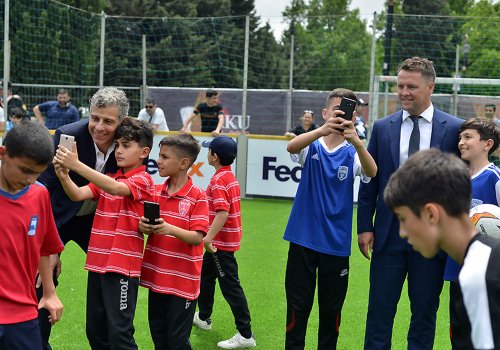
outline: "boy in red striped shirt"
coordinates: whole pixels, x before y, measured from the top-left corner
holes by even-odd
[[[238,332],[231,338],[216,344],[221,348],[227,349],[244,348],[254,348],[256,344],[251,328],[251,319],[246,298],[240,283],[238,273],[238,267],[234,252],[240,249],[240,244],[242,233],[240,201],[240,187],[230,167],[237,155],[237,145],[234,140],[226,136],[218,136],[212,140],[203,142],[202,145],[209,148],[208,153],[208,163],[214,167],[216,171],[206,190],[209,206],[210,228],[204,240],[204,244],[206,251],[203,257],[203,264],[201,280],[201,288],[199,300],[199,313],[195,314],[193,324],[202,329],[211,329],[212,325],[210,317],[213,310],[215,286],[218,279],[223,296],[230,305],[235,321]]]
[[[203,252],[202,240],[208,229],[208,205],[205,192],[193,183],[187,172],[198,156],[200,149],[198,141],[191,134],[178,134],[163,138],[159,145],[158,169],[160,176],[169,178],[161,185],[156,185],[155,197],[160,206],[160,216],[155,225],[150,225],[148,219],[142,217],[139,226],[142,233],[149,234],[143,260],[141,276],[141,285],[149,289],[148,304],[148,315],[150,331],[156,349],[192,349],[189,340],[197,299],[199,294]]]
[[[139,230],[138,222],[143,213],[143,201],[153,199],[154,184],[143,163],[148,157],[153,141],[153,132],[149,125],[141,121],[128,117],[123,119],[116,131],[115,156],[119,170],[114,174],[102,174],[79,161],[77,154],[60,145],[54,158],[56,172],[68,197],[74,201],[82,201],[88,199],[98,200],[97,207],[92,229],[85,268],[88,272],[86,330],[90,346],[94,349],[120,348],[125,349],[137,349],[133,334],[134,330],[133,321],[135,312],[144,243],[142,234]],[[89,185],[78,187],[67,174],[70,169],[90,181]]]

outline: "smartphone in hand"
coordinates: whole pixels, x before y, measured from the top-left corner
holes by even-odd
[[[148,219],[149,220],[148,224],[153,225],[157,224],[156,219],[160,218],[160,208],[159,203],[154,202],[144,201],[144,217]]]
[[[352,120],[353,114],[354,111],[357,103],[358,102],[350,98],[342,97],[339,109],[345,113],[344,115],[337,115],[340,117],[346,120]]]
[[[68,150],[73,151],[74,137],[74,136],[63,134],[61,134],[59,144],[67,148]]]

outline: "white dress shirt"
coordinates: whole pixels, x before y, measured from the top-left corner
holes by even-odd
[[[420,133],[420,137],[419,150],[422,150],[430,148],[431,137],[432,133],[432,122],[434,110],[432,102],[429,107],[422,113],[420,115],[421,117],[418,122]],[[413,121],[411,120],[409,112],[403,109],[402,119],[402,123],[400,133],[400,166],[404,164],[408,157],[409,140],[413,129]]]

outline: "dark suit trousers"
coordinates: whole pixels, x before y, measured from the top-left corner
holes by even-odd
[[[435,336],[436,315],[439,305],[439,298],[443,285],[443,275],[446,258],[441,254],[432,259],[426,259],[419,253],[414,251],[406,241],[397,236],[395,232],[391,232],[384,247],[381,252],[372,254],[370,270],[370,284],[369,303],[366,327],[365,342],[365,349],[391,349],[391,343],[393,324],[404,281],[408,277],[408,290],[411,312],[411,320],[407,338],[409,350],[432,350]]]

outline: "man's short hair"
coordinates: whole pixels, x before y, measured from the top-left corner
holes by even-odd
[[[48,165],[52,161],[54,154],[54,146],[52,137],[46,127],[41,123],[34,121],[27,121],[22,123],[16,124],[13,127],[5,136],[3,140],[3,144],[6,148],[6,151],[10,158],[23,157],[29,158],[38,164]]]
[[[416,57],[412,57],[407,59],[400,64],[397,69],[397,74],[402,70],[421,73],[424,78],[430,81],[434,82],[436,77],[436,73],[433,64],[433,62],[425,58]]]
[[[495,110],[496,112],[496,104],[487,104],[486,103],[485,108],[492,108],[494,112]]]
[[[499,145],[500,139],[500,131],[493,120],[486,118],[475,117],[467,120],[463,123],[459,129],[459,134],[468,129],[477,130],[480,136],[480,140],[485,141],[489,139],[493,140],[493,145],[487,154],[490,155],[495,152]]]
[[[145,100],[145,104],[149,104],[156,105],[155,100],[152,98],[146,98]]]
[[[119,110],[119,119],[122,120],[128,115],[129,107],[129,102],[127,97],[124,91],[118,89],[113,87],[105,87],[98,90],[92,97],[90,101],[91,107],[104,108],[116,106]]]
[[[190,134],[181,133],[183,134],[170,135],[165,137],[161,140],[159,144],[160,150],[162,146],[172,147],[179,158],[188,158],[190,162],[189,167],[195,162],[197,158],[201,148],[199,142]]]
[[[148,147],[151,149],[153,145],[153,131],[149,123],[133,118],[129,117],[125,117],[121,122],[116,131],[115,136],[117,140],[122,138],[128,141],[134,141],[138,143],[140,147]]]
[[[458,217],[469,212],[470,207],[472,186],[469,171],[464,162],[455,155],[432,148],[415,153],[391,176],[384,192],[384,202],[392,209],[403,206],[409,207],[414,214],[419,217],[422,207],[429,203],[435,203],[443,207],[447,214],[454,217]]]
[[[213,96],[217,96],[218,94],[218,92],[217,91],[212,89],[208,89],[206,92],[206,98],[211,98]]]
[[[358,102],[358,99],[354,92],[351,90],[343,88],[338,88],[331,91],[326,100],[326,106],[328,107],[332,99],[336,98],[340,98],[344,97],[349,98]]]
[[[67,94],[69,97],[69,93],[67,89],[63,88],[61,88],[60,90],[59,88],[57,95],[63,94]]]

